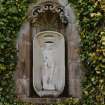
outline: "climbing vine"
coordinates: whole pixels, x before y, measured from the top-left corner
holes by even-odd
[[[25,13],[27,6],[27,2],[26,4],[25,0],[20,1],[18,0],[0,0],[0,105],[12,105],[13,103],[16,104],[15,100],[15,87],[13,79],[14,78],[13,75],[15,70],[16,62],[16,40],[17,34],[21,25],[25,18]]]
[[[76,12],[78,22],[80,26],[81,47],[81,60],[83,63],[84,67],[86,67],[86,69],[84,69],[85,75],[82,84],[83,95],[81,100],[77,99],[71,98],[63,103],[59,103],[58,105],[105,105],[105,0],[69,0],[70,4],[71,2],[74,7]],[[0,0],[0,105],[26,105],[25,103],[19,102],[16,101],[15,92],[15,87],[14,83],[13,76],[16,66],[16,38],[18,36],[18,32],[21,26],[25,19],[25,15],[28,5],[28,3],[24,0]]]
[[[80,22],[79,21],[81,28],[81,34],[80,32],[81,38],[81,59],[83,62],[83,63],[87,69],[84,71],[86,72],[85,79],[83,82],[83,105],[105,105],[105,38],[104,40],[105,34],[105,20],[104,1],[100,0],[86,0],[84,1],[80,0],[79,4],[77,7],[79,11],[78,18]]]

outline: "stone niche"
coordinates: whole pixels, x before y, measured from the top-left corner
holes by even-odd
[[[57,32],[51,31],[44,31],[39,33],[34,37],[33,44],[33,85],[34,89],[36,92],[40,97],[47,96],[51,96],[56,97],[60,95],[63,92],[65,84],[65,45],[64,36],[61,34]]]
[[[38,2],[34,4],[34,3],[30,4],[29,11],[28,9],[27,19],[26,21],[21,28],[19,37],[17,41],[17,50],[18,50],[17,54],[18,58],[16,71],[15,75],[16,85],[16,90],[17,98],[22,100],[26,102],[39,103],[43,104],[44,103],[53,103],[61,101],[67,98],[72,97],[81,98],[81,72],[80,65],[79,48],[80,38],[78,32],[78,28],[76,24],[75,16],[73,10],[69,4],[67,6],[67,0],[38,0]]]

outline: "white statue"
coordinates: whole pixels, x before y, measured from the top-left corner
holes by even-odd
[[[54,48],[52,47],[53,45],[53,43],[45,43],[45,45],[42,49],[43,57],[43,63],[44,61],[42,69],[42,74],[43,88],[45,90],[55,90],[55,87],[52,81],[53,81],[53,77],[56,67],[55,59],[54,58],[54,53],[53,55],[54,51]]]

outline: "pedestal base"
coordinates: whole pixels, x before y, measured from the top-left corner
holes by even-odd
[[[24,102],[35,104],[42,104],[40,105],[45,104],[47,105],[48,104],[54,104],[63,102],[68,99],[70,98],[63,97],[61,98],[22,98],[20,99]]]

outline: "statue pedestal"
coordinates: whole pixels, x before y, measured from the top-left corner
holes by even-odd
[[[52,104],[61,103],[70,98],[63,97],[61,98],[20,98],[25,102],[35,104]]]

